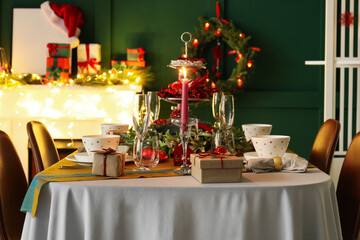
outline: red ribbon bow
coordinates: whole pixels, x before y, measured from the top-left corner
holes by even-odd
[[[223,146],[219,146],[212,152],[206,152],[198,153],[198,156],[196,157],[203,158],[209,156],[215,156],[219,158],[221,163],[221,168],[223,168],[223,161],[222,157],[227,156],[234,156],[236,155],[228,154],[226,148]]]
[[[106,176],[106,167],[107,155],[113,153],[117,151],[111,148],[104,149],[104,148],[101,150],[105,151],[104,153],[103,164],[104,162],[103,166],[104,164],[103,171],[103,176]]]
[[[100,61],[96,61],[96,58],[90,58],[90,53],[89,44],[86,44],[86,49],[87,61],[83,62],[78,62],[78,65],[84,74],[84,70],[86,69],[89,74],[89,66],[95,70],[95,72],[98,72],[98,69],[94,66],[97,65],[101,65],[101,63]]]
[[[53,44],[49,43],[47,44],[48,50],[50,56],[53,51],[54,55],[57,55],[57,50],[58,46],[57,44]]]
[[[144,53],[145,55],[145,51],[141,46],[139,49],[138,47],[138,51],[139,55],[138,57],[138,61],[139,63],[142,59],[143,61]]]
[[[224,19],[220,19],[220,6],[219,2],[216,2],[216,11],[217,19],[218,19],[223,22],[229,24],[229,21],[228,21]]]

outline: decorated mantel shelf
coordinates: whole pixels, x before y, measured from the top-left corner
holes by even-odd
[[[53,138],[76,139],[88,134],[101,134],[100,124],[106,122],[122,122],[132,124],[131,112],[130,110],[134,93],[143,91],[141,86],[108,86],[104,87],[74,86],[65,86],[61,87],[57,86],[39,85],[23,85],[16,88],[0,89],[0,129],[4,131],[10,135],[18,151],[26,173],[28,168],[27,157],[27,140],[26,125],[29,120],[37,120],[43,122],[49,130]]]

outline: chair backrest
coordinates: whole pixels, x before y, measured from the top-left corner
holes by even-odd
[[[329,120],[325,121],[318,132],[313,145],[309,159],[309,162],[313,164],[320,169],[326,173],[329,174],[334,153],[336,145],[338,141],[340,128],[340,124],[337,120],[331,119],[327,119]]]
[[[38,173],[42,171],[55,163],[59,161],[59,156],[53,140],[45,125],[43,123],[36,121],[31,121],[27,123],[27,131],[35,163],[36,173]]]
[[[0,233],[1,239],[20,239],[22,231],[23,224],[25,217],[25,213],[21,212],[20,209],[21,205],[27,190],[27,182],[21,162],[14,146],[11,140],[6,133],[0,130]]]
[[[360,132],[355,135],[349,147],[342,166],[339,178],[337,189],[337,197],[342,230],[343,238],[344,240],[351,239],[357,239],[360,228]]]

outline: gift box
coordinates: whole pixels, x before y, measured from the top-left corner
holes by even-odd
[[[119,63],[119,61],[117,60],[111,60],[111,67],[114,67],[114,65]]]
[[[144,61],[144,57],[145,51],[141,46],[140,48],[134,49],[127,49],[127,60],[130,61]]]
[[[124,63],[128,66],[131,66],[145,68],[146,66],[146,65],[145,61],[121,61],[121,64],[125,64]]]
[[[101,68],[101,45],[99,44],[80,44],[78,47],[77,51],[78,63],[78,73],[83,74],[95,74],[100,72]]]
[[[69,78],[69,67],[70,63],[69,58],[62,58],[52,57],[48,57],[47,59],[46,74],[46,78],[50,80],[54,81],[61,80],[59,79],[65,80]]]
[[[237,182],[241,182],[242,178],[242,174],[243,162],[244,158],[226,154],[222,155],[207,153],[200,153],[196,154],[190,154],[190,160],[192,165],[191,169],[191,173],[193,177],[202,183],[216,183]]]
[[[107,176],[114,177],[118,177],[122,175],[124,171],[125,167],[125,153],[114,153],[115,149],[113,152],[109,151],[94,151],[92,174],[97,175]]]
[[[62,57],[69,58],[70,56],[70,44],[56,43],[49,43],[47,44],[48,52],[48,57]]]

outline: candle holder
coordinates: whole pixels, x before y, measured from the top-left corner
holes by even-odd
[[[175,118],[170,121],[174,124],[180,128],[179,133],[180,138],[182,146],[182,159],[183,161],[181,169],[176,171],[177,173],[184,174],[191,174],[191,170],[187,164],[187,153],[188,143],[190,136],[190,130],[192,126],[197,126],[198,120],[195,118],[189,118],[188,114],[189,110],[189,104],[195,104],[209,100],[195,99],[188,99],[188,93],[189,81],[192,81],[187,78],[186,69],[206,69],[204,62],[198,59],[188,59],[188,43],[192,41],[192,36],[189,32],[185,32],[181,35],[181,39],[185,46],[185,52],[182,58],[176,60],[172,60],[169,67],[179,70],[179,79],[182,83],[182,87],[181,98],[164,98],[164,100],[176,104],[181,111],[181,118]],[[189,36],[188,41],[183,38],[187,35]]]
[[[194,118],[189,118],[187,124],[182,124],[181,118],[174,118],[170,120],[173,124],[179,127],[179,134],[181,142],[183,155],[182,153],[182,159],[183,163],[180,169],[179,169],[174,172],[181,174],[187,174],[185,175],[191,174],[191,167],[190,169],[187,163],[187,153],[188,143],[191,133],[191,127],[196,126],[197,126],[198,123],[198,119]]]

